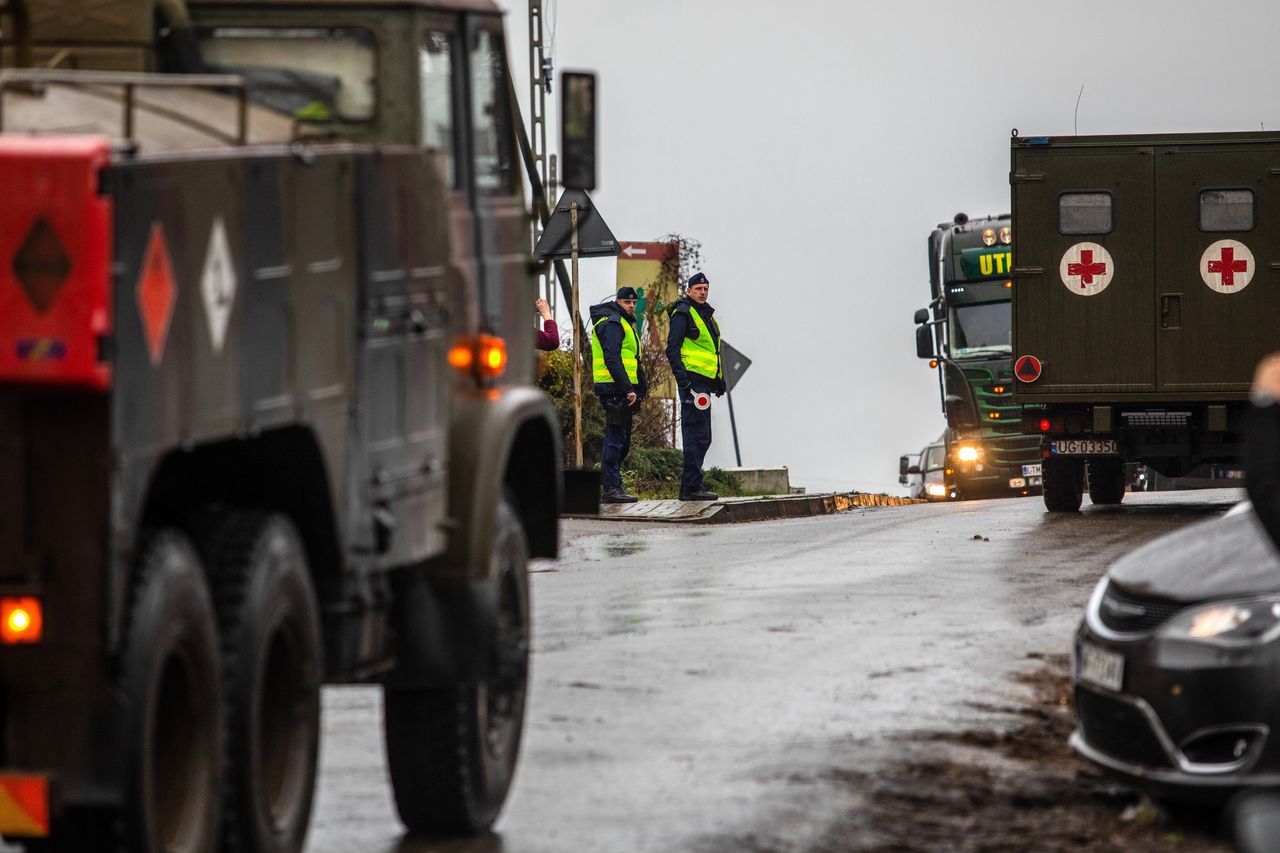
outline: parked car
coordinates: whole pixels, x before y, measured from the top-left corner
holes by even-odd
[[[1272,735],[1280,725],[1280,555],[1248,502],[1220,518],[1193,525],[1145,545],[1114,563],[1093,592],[1075,639],[1074,674],[1078,727],[1070,742],[1086,758],[1165,798],[1217,803],[1241,788],[1280,787],[1280,738]]]

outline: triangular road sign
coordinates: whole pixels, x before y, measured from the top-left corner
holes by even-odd
[[[751,359],[735,349],[722,339],[721,344],[721,356],[723,375],[727,390],[732,391],[736,385],[751,364]]]
[[[578,205],[578,253],[580,257],[613,257],[619,254],[620,246],[585,190],[567,188],[562,194],[535,248],[535,256],[541,261],[570,259],[571,253],[571,206],[575,201]]]

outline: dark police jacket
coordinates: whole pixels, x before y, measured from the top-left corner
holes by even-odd
[[[694,321],[689,315],[690,311],[696,310],[717,344],[720,338],[719,325],[713,320],[714,308],[709,304],[698,305],[686,296],[673,303],[668,310],[670,317],[666,354],[674,377],[679,388],[718,394],[725,392],[724,379],[715,379],[687,371],[682,363],[681,348],[685,338],[696,339],[701,335]]]
[[[594,392],[597,396],[622,395],[635,391],[640,399],[647,395],[647,380],[642,363],[637,365],[638,382],[635,386],[630,382],[621,359],[621,351],[624,334],[631,334],[630,329],[624,329],[622,322],[634,329],[634,322],[616,301],[590,306],[590,317],[592,333],[598,336],[605,364],[614,382],[594,383]],[[596,324],[602,318],[606,318],[605,322]]]

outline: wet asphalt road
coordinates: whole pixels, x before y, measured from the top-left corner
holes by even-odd
[[[1080,610],[1109,559],[1164,532],[1227,510],[1242,493],[1223,491],[1128,495],[1120,508],[1085,508],[1079,515],[1049,516],[1039,498],[861,510],[826,517],[715,527],[567,521],[563,559],[533,565],[535,632],[530,702],[521,763],[512,795],[492,837],[462,842],[424,842],[402,838],[385,775],[379,691],[371,688],[330,688],[325,694],[321,781],[307,849],[317,853],[405,851],[709,851],[739,849],[745,837],[758,849],[803,849],[842,812],[859,807],[846,790],[822,781],[824,768],[871,770],[893,755],[895,735],[1001,724],[999,706],[1026,690],[1009,676],[1035,668],[1037,655],[1066,653]]]

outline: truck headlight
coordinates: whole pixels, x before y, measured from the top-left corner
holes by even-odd
[[[957,458],[963,462],[971,462],[976,461],[979,455],[978,448],[970,445],[963,445],[957,451]]]
[[[1190,640],[1230,646],[1261,645],[1280,637],[1280,597],[1269,597],[1256,599],[1218,602],[1181,612],[1168,621],[1159,631],[1160,635],[1167,638]]]

